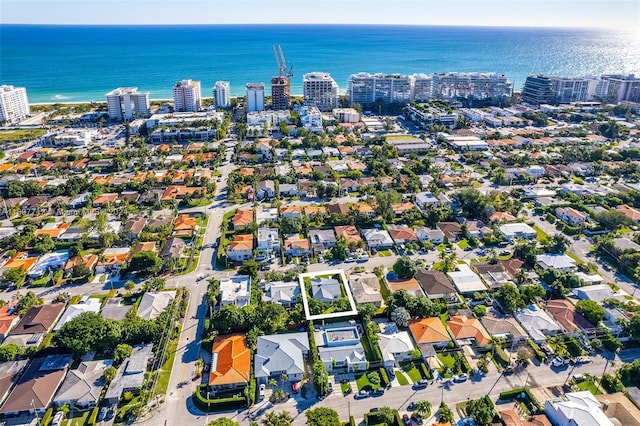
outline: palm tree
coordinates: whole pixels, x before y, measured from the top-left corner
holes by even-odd
[[[421,400],[423,401],[417,401],[414,405],[416,414],[417,414],[421,417],[426,417],[430,416],[431,412],[432,405],[430,401],[426,400]]]
[[[271,412],[267,413],[265,417],[262,421],[262,426],[289,426],[292,422],[292,418],[288,411],[283,411],[279,413]]]

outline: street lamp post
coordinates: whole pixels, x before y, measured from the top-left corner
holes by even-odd
[[[40,419],[37,411],[35,407],[34,400],[33,398],[31,401],[31,405],[34,410],[35,415],[37,420],[36,425],[39,425],[40,423]]]

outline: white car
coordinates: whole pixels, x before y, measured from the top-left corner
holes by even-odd
[[[63,420],[64,420],[65,413],[62,411],[57,411],[52,419],[51,426],[59,426],[61,425]]]
[[[263,399],[265,395],[266,386],[265,384],[261,384],[259,388],[259,395],[260,399]]]

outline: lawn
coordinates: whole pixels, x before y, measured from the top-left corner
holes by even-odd
[[[400,366],[404,372],[410,377],[413,382],[418,382],[419,380],[426,379],[422,374],[419,368],[416,366],[421,363],[412,362],[407,363],[402,363]]]
[[[547,240],[548,239],[548,235],[540,228],[536,225],[533,225],[533,229],[536,231],[537,235],[537,237],[536,237],[539,242],[543,242]]]
[[[407,378],[402,372],[398,371],[396,371],[395,374],[396,374],[396,378],[399,384],[402,385],[407,385],[409,384],[409,380]]]
[[[464,249],[463,250],[469,247],[469,243],[466,239],[462,239],[457,243],[460,249]]]
[[[439,353],[438,352],[437,357],[449,370],[453,370],[455,365],[455,360],[452,355],[448,354]]]
[[[168,356],[163,365],[159,370],[158,377],[156,382],[154,396],[166,393],[168,386],[177,348],[177,341],[174,340],[170,342],[167,348],[167,352]]]
[[[343,395],[346,395],[352,392],[351,386],[349,382],[341,382],[340,384]]]
[[[38,139],[46,133],[46,129],[37,128],[35,129],[6,130],[0,131],[0,142],[6,142],[28,140]]]
[[[386,250],[382,250],[378,251],[378,256],[383,257],[388,257],[392,256],[392,252],[388,249],[384,249]]]
[[[75,416],[71,419],[67,419],[63,421],[62,425],[65,426],[83,426],[86,424],[91,413],[91,409],[87,411],[83,412],[75,412],[76,416]]]
[[[598,387],[596,382],[593,380],[589,379],[577,384],[577,388],[578,387],[580,391],[588,390],[589,391],[594,395],[601,395],[602,393]]]
[[[356,382],[358,390],[372,390],[376,389],[380,387],[380,385],[375,385],[370,382],[367,377],[366,373],[364,373],[359,376],[360,377],[356,377]]]

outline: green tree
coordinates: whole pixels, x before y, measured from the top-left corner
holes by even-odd
[[[35,242],[34,249],[37,253],[42,254],[50,252],[55,249],[55,243],[49,235],[43,235],[37,237]]]
[[[344,235],[339,235],[336,239],[336,245],[332,249],[333,254],[335,259],[344,260],[348,257],[347,256],[348,245]]]
[[[117,370],[114,366],[109,366],[103,371],[102,378],[104,380],[105,384],[109,384],[117,375]]]
[[[565,253],[569,245],[568,239],[561,234],[552,235],[545,246],[548,252],[556,254]]]
[[[421,401],[416,401],[414,407],[414,412],[421,417],[429,417],[431,413],[431,411],[432,405],[430,401],[426,400],[419,400]]]
[[[284,234],[297,234],[301,232],[303,228],[303,224],[301,219],[288,216],[281,218],[280,223],[280,231]]]
[[[114,363],[118,365],[120,364],[127,358],[131,355],[132,351],[132,346],[131,346],[127,344],[121,344],[117,345],[114,351]]]
[[[65,323],[59,331],[54,335],[53,342],[59,347],[71,351],[77,356],[84,354],[98,347],[98,344],[104,333],[104,320],[99,313],[85,312]]]
[[[629,227],[634,224],[633,220],[629,218],[623,213],[617,210],[607,210],[593,215],[593,219],[600,223],[602,226],[611,231],[615,231],[619,228],[625,226]]]
[[[9,283],[19,288],[24,284],[27,275],[25,271],[21,268],[12,268],[5,271],[2,276],[2,280],[6,283]]]
[[[166,280],[163,278],[157,277],[153,277],[146,281],[144,285],[144,290],[147,291],[162,291],[164,288],[166,284]]]
[[[254,259],[250,259],[243,262],[238,271],[239,274],[247,275],[251,277],[252,281],[253,281],[258,277],[259,265]]]
[[[628,323],[627,328],[628,331],[632,338],[637,341],[640,341],[640,315],[636,314],[631,319]]]
[[[603,319],[605,314],[605,310],[598,302],[591,300],[581,300],[576,303],[576,312],[584,317],[588,321],[596,327]]]
[[[22,316],[28,312],[33,306],[40,305],[44,304],[44,299],[37,297],[35,293],[29,290],[25,295],[20,298],[17,304],[17,310],[18,314]]]
[[[378,419],[380,420],[382,424],[387,425],[392,425],[396,424],[396,410],[394,410],[387,406],[383,407],[381,407],[377,414]]]
[[[515,285],[510,283],[506,283],[498,289],[498,290],[495,294],[495,299],[499,302],[503,309],[506,313],[513,314],[517,310],[525,307],[524,301],[523,301],[519,291]]]
[[[307,425],[312,426],[341,426],[342,424],[339,419],[338,413],[334,410],[330,408],[326,407],[318,407],[318,408],[307,410],[305,414],[307,418]]]
[[[293,420],[289,412],[285,411],[281,411],[280,413],[270,412],[267,413],[262,421],[262,426],[290,426]]]
[[[410,315],[406,308],[402,307],[397,307],[391,312],[390,319],[396,323],[398,327],[406,328],[410,319]]]
[[[135,282],[131,280],[129,280],[125,282],[124,287],[125,290],[130,291],[134,289],[135,287]]]
[[[438,418],[441,423],[448,422],[453,422],[453,413],[452,411],[444,401],[440,404],[438,411]]]
[[[376,371],[372,371],[367,373],[367,378],[370,383],[376,387],[380,385],[381,381],[380,374]]]
[[[21,351],[18,345],[14,343],[4,345],[0,346],[0,362],[4,362],[11,361],[15,360]]]
[[[129,272],[138,273],[142,275],[152,275],[157,274],[162,266],[162,261],[155,252],[151,251],[142,251],[135,254],[131,260],[128,267]]]
[[[520,286],[518,288],[523,300],[526,305],[531,304],[535,302],[537,298],[544,298],[546,295],[546,290],[539,284],[532,285]]]
[[[226,333],[241,330],[245,325],[245,318],[243,314],[242,309],[234,305],[224,305],[219,311],[215,312],[212,321],[213,328],[223,333]]]
[[[486,396],[476,400],[470,400],[465,407],[465,411],[469,417],[473,418],[476,424],[480,426],[489,426],[492,424],[493,414],[493,404],[488,396]]]
[[[474,315],[479,318],[486,316],[487,312],[487,309],[485,305],[479,304],[474,307],[473,310]]]
[[[393,269],[397,276],[401,279],[406,279],[413,278],[417,272],[418,268],[416,264],[410,257],[406,256],[402,256],[393,264]]]

